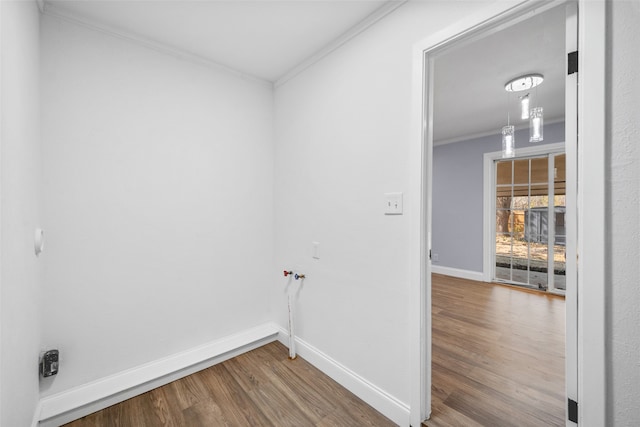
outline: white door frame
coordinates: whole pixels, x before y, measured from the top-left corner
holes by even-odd
[[[2,93],[0,92],[0,243],[2,240],[2,171],[1,165],[2,161],[2,146],[3,148],[2,132],[4,124],[2,118]],[[1,3],[0,6],[0,91],[2,90],[2,69],[3,61],[1,48],[3,41],[2,35],[3,31],[3,8]],[[0,247],[0,307],[2,304],[2,251]],[[2,368],[4,363],[2,359],[3,336],[0,327],[0,369]],[[4,390],[3,389],[2,384],[0,384],[0,421],[1,423],[3,410],[2,405],[3,400],[2,398]],[[0,314],[0,323],[2,322],[1,313]]]
[[[606,6],[604,0],[579,0],[578,25],[579,65],[578,80],[578,148],[577,152],[578,178],[578,213],[577,248],[579,256],[578,269],[578,353],[577,357],[578,387],[578,419],[581,425],[605,426],[606,385],[605,378],[605,197],[605,114],[607,109],[605,93],[605,68]],[[494,2],[487,4],[483,11],[460,21],[414,45],[413,56],[411,159],[409,168],[411,184],[409,196],[414,202],[408,206],[412,239],[410,254],[410,311],[411,345],[410,349],[411,395],[410,425],[416,427],[431,415],[431,263],[428,256],[431,245],[431,195],[433,142],[432,135],[432,87],[428,86],[434,53],[450,42],[462,40],[480,30],[487,31],[531,13],[553,3],[545,1],[527,1],[516,3]]]

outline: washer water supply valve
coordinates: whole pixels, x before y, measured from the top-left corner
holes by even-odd
[[[305,274],[295,273],[295,275],[293,271],[284,270],[284,277],[286,277],[290,275],[293,275],[295,279],[296,280],[303,279],[307,276],[303,275]]]

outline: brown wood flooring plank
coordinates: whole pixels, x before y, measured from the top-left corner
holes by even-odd
[[[204,413],[205,407],[200,406],[189,408],[198,411],[199,417],[206,420],[220,416],[225,425],[272,425],[271,421],[266,416],[263,412],[258,402],[255,402],[245,391],[227,368],[228,361],[222,364],[214,366],[201,372],[201,379],[205,384],[210,394],[211,398],[210,403],[211,411]]]
[[[277,341],[232,359],[87,416],[65,425],[69,427],[170,427],[259,426],[290,427],[319,426],[396,426],[391,421],[303,359],[289,360],[287,348]]]
[[[183,424],[182,413],[183,408],[179,406],[179,403],[177,399],[170,398],[166,390],[170,390],[170,385],[167,385],[151,391],[149,394],[150,399],[154,402],[154,407],[158,414],[161,421],[161,425],[165,426],[176,427]]]
[[[282,392],[292,397],[292,401],[296,403],[297,408],[305,414],[316,425],[324,418],[331,414],[334,410],[332,402],[302,380],[296,372],[291,369],[291,365],[296,364],[296,361],[288,361],[289,366],[285,366],[281,363],[273,363],[268,354],[258,353],[250,353],[246,356],[256,359],[254,363],[259,366],[263,372],[271,378],[275,386]],[[282,353],[283,348],[279,353]]]
[[[275,385],[275,379],[266,375],[252,363],[246,363],[247,355],[242,355],[227,362],[226,367],[241,386],[243,390],[261,409],[266,417],[276,426],[313,426],[315,419],[309,417],[309,412],[300,407],[295,396],[290,396]]]
[[[565,413],[564,368],[564,298],[537,292],[524,292],[518,289],[434,274],[432,278],[432,311],[433,315],[432,356],[432,416],[424,425],[429,427],[474,426],[563,426]]]
[[[313,393],[329,401],[331,409],[328,416],[324,418],[319,425],[331,425],[335,422],[342,426],[396,426],[392,422],[370,406],[363,402],[356,396],[302,358],[298,357],[286,365],[300,380],[299,386],[308,388],[310,393]],[[285,354],[289,351],[280,342],[268,348],[269,351],[276,351],[280,354]]]

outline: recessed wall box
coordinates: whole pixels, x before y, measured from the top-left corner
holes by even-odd
[[[40,373],[43,377],[47,377],[55,375],[58,373],[59,359],[59,351],[55,349],[45,352],[40,363]]]

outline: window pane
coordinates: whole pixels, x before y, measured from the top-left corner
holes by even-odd
[[[506,233],[496,233],[496,256],[504,257],[509,258],[511,257],[511,249],[512,239],[510,234]]]
[[[531,195],[533,196],[537,195],[544,196],[548,196],[549,188],[549,186],[545,184],[532,184],[531,187]]]
[[[566,289],[566,246],[555,244],[554,247],[554,287],[557,289]]]
[[[511,254],[512,236],[508,233],[496,233],[496,254],[495,258],[496,268],[496,279],[499,279],[507,281],[511,281]]]
[[[511,197],[512,195],[512,186],[510,185],[508,186],[500,186],[496,187],[496,196],[499,197]]]
[[[511,218],[510,220],[511,211],[507,209],[496,209],[496,233],[507,233],[511,231]]]
[[[544,273],[540,271],[531,270],[529,276],[529,284],[537,287],[540,289],[548,289],[548,275],[545,269]]]
[[[516,267],[523,268],[527,268],[528,249],[528,245],[524,238],[524,233],[520,232],[516,232],[513,236],[512,255],[515,268]]]
[[[514,160],[514,184],[529,184],[529,159],[524,159],[522,160]]]
[[[548,195],[532,195],[529,202],[531,208],[548,208],[549,203],[549,199]]]
[[[497,185],[512,184],[512,161],[498,161],[496,166],[497,168],[497,172],[496,181]]]
[[[547,157],[542,158],[537,158],[531,159],[531,183],[548,183],[548,163],[549,161]]]
[[[529,186],[527,185],[519,185],[513,187],[513,192],[514,196],[524,197],[528,197],[529,195]]]
[[[524,232],[525,222],[525,210],[513,210],[511,215],[512,219],[511,225],[512,229],[510,231],[516,233],[520,233]]]
[[[503,265],[505,264],[498,264],[497,262],[496,267],[496,279],[500,280],[511,281],[511,271],[510,266],[509,264]]]
[[[554,167],[555,167],[554,174],[554,194],[557,196],[564,196],[566,193],[566,158],[565,154],[555,155],[554,162],[555,162]],[[561,204],[556,203],[557,206],[565,206],[564,199]]]
[[[555,169],[554,174],[556,182],[562,181],[563,183],[566,179],[566,154],[559,154],[554,156],[554,165]]]

